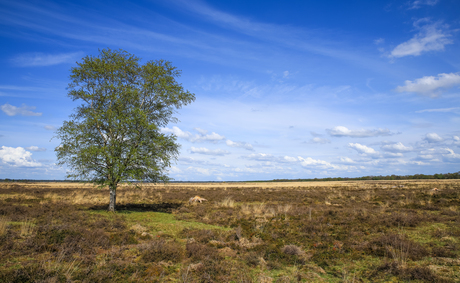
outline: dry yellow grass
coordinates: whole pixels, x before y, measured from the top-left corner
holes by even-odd
[[[160,188],[167,188],[171,190],[178,189],[182,190],[187,189],[191,190],[202,189],[218,189],[220,190],[228,188],[252,188],[256,187],[261,190],[266,189],[305,189],[315,187],[327,187],[329,190],[338,192],[340,188],[347,187],[350,189],[366,189],[375,188],[384,189],[389,188],[393,189],[397,187],[403,190],[411,186],[424,186],[428,189],[441,188],[446,185],[459,184],[460,180],[444,179],[440,180],[430,179],[425,180],[396,180],[388,181],[384,180],[372,181],[322,181],[300,182],[233,182],[229,183],[225,182],[213,183],[179,183],[157,184],[146,183],[138,184],[142,189],[151,188],[151,189]],[[92,184],[86,183],[64,182],[14,182],[10,183],[0,183],[0,187],[5,189],[12,188],[18,185],[22,188],[34,189],[43,188],[76,188],[97,189]],[[135,185],[121,184],[118,187],[119,191],[131,188]]]

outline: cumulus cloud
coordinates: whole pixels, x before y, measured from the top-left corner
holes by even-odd
[[[328,162],[323,160],[316,160],[310,157],[304,158],[303,158],[299,156],[298,158],[300,161],[302,166],[305,167],[316,167],[322,169],[333,168],[337,167]]]
[[[226,138],[214,132],[210,133],[212,134],[207,134],[207,131],[199,128],[193,128],[200,134],[193,134],[187,131],[183,131],[179,128],[175,126],[174,125],[172,129],[167,128],[163,128],[160,130],[164,133],[171,133],[175,135],[180,138],[187,140],[191,142],[211,142],[215,143],[224,139]]]
[[[245,157],[246,159],[260,161],[272,161],[274,160],[274,156],[270,154],[260,153],[253,153],[255,154],[251,154]]]
[[[252,145],[248,143],[242,142],[235,142],[227,139],[226,142],[227,145],[231,147],[243,148],[247,150],[254,150]]]
[[[424,139],[425,140],[430,143],[435,143],[443,141],[443,140],[438,134],[434,133],[430,133],[426,134],[426,135]]]
[[[390,136],[394,134],[395,133],[391,133],[388,129],[381,129],[381,128],[374,130],[363,130],[365,129],[357,130],[351,130],[343,126],[338,126],[331,129],[327,129],[328,134],[332,136],[339,137],[356,137],[360,138],[369,137],[386,136]]]
[[[358,143],[349,143],[348,146],[353,149],[354,149],[359,153],[364,155],[368,155],[372,156],[373,155],[377,155],[378,153],[378,152],[374,150],[374,149]]]
[[[34,106],[27,106],[26,104],[22,104],[21,107],[19,107],[13,106],[7,103],[5,104],[0,106],[0,108],[6,115],[11,116],[19,115],[26,116],[40,116],[43,114],[41,113],[30,111],[36,109],[36,107]]]
[[[55,65],[65,63],[72,63],[82,55],[79,51],[75,53],[71,53],[51,54],[38,53],[24,54],[17,56],[11,60],[15,65],[23,67],[47,66]]]
[[[202,154],[207,155],[222,156],[228,154],[230,153],[226,150],[218,149],[213,150],[202,147],[199,148],[191,147],[190,150],[191,153]]]
[[[449,38],[451,35],[446,26],[444,26],[438,23],[429,23],[429,20],[425,18],[414,22],[414,25],[419,31],[414,37],[407,41],[400,44],[394,48],[388,56],[390,58],[397,58],[407,56],[418,56],[425,52],[432,51],[437,51],[444,50],[444,46],[448,44],[452,44],[454,42]]]
[[[384,151],[396,153],[399,153],[411,151],[414,149],[411,147],[407,147],[405,146],[400,142],[393,144],[388,144],[381,147]]]
[[[414,92],[426,96],[435,97],[441,95],[442,91],[446,89],[451,88],[456,85],[460,85],[460,73],[442,73],[435,76],[425,76],[414,81],[406,80],[404,86],[398,86],[395,90],[398,92]],[[422,112],[447,112],[450,110],[456,110],[457,107],[453,108],[447,108],[443,110],[436,111],[435,109],[431,110],[421,111]]]
[[[53,131],[56,130],[56,127],[55,127],[51,125],[46,125],[43,127],[47,130]]]
[[[0,150],[0,160],[4,163],[17,167],[38,167],[42,166],[42,164],[32,159],[32,153],[28,151],[21,147],[17,147],[17,148],[2,146]]]
[[[27,147],[24,149],[31,151],[37,152],[41,152],[46,151],[46,148],[41,148],[37,146],[29,146],[31,147]]]

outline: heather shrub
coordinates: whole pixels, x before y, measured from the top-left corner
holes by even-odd
[[[143,251],[141,256],[144,262],[149,262],[170,261],[176,263],[180,262],[184,256],[184,251],[182,246],[178,243],[174,241],[166,241],[162,239],[158,239],[151,242],[145,247]]]
[[[187,243],[186,246],[186,255],[194,261],[199,261],[205,259],[219,259],[221,258],[218,253],[217,249],[200,243],[193,242],[191,243]]]

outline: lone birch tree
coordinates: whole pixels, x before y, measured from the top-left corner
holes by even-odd
[[[150,61],[141,66],[139,58],[122,50],[103,49],[97,57],[87,56],[71,70],[68,97],[82,103],[56,133],[56,137],[60,140],[60,145],[55,148],[59,165],[67,164],[69,171],[68,178],[90,181],[101,186],[108,186],[110,194],[109,211],[115,211],[117,185],[124,181],[134,181],[163,182],[168,181],[167,169],[177,157],[179,146],[174,135],[167,135],[161,132],[161,128],[178,120],[173,116],[178,109],[194,101],[195,95],[185,89],[175,80],[182,72],[165,60]]]

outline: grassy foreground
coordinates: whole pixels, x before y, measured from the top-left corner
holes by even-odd
[[[117,198],[117,213],[107,213],[109,190],[99,190],[88,185],[72,183],[0,183],[0,282],[460,282],[460,180],[419,181],[371,181],[284,183],[241,183],[145,185],[139,188],[119,186]],[[201,204],[188,204],[188,199],[196,195],[209,200]]]

